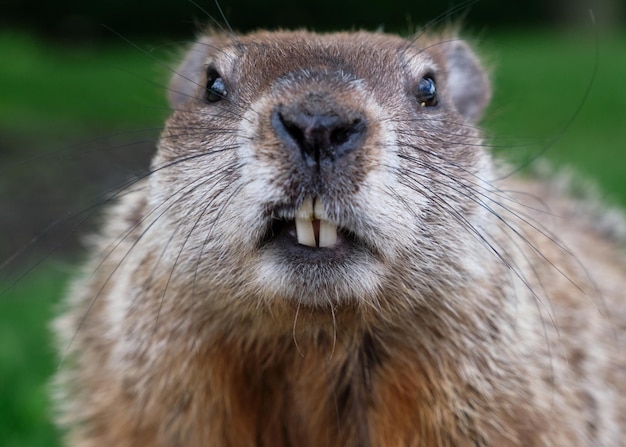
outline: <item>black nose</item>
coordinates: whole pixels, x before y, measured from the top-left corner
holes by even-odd
[[[328,111],[318,112],[312,111],[301,105],[276,106],[272,114],[272,124],[278,137],[289,146],[299,150],[304,160],[310,165],[318,165],[327,160],[333,162],[361,146],[366,130],[366,124],[362,115],[357,113],[339,113],[335,111]]]

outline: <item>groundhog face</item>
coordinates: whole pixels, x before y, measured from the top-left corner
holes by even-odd
[[[361,33],[322,35],[303,32],[256,33],[245,36],[209,35],[193,45],[170,85],[170,102],[174,111],[162,135],[151,181],[153,206],[168,208],[160,217],[183,248],[176,262],[190,264],[183,271],[208,272],[215,281],[217,267],[240,275],[232,288],[240,294],[272,299],[291,300],[314,306],[330,303],[376,301],[389,279],[408,274],[407,283],[429,288],[430,277],[458,273],[473,248],[464,242],[486,215],[480,199],[490,178],[490,162],[475,124],[491,96],[487,78],[467,44],[455,38],[405,39],[381,34]]]

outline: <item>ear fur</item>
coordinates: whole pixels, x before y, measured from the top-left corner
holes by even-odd
[[[211,46],[211,37],[205,36],[194,43],[186,52],[183,60],[178,67],[169,83],[168,94],[168,101],[171,108],[176,109],[180,107],[192,98],[195,92],[199,87],[204,75],[205,64],[206,64]]]
[[[453,39],[442,43],[448,74],[447,89],[458,112],[470,122],[475,123],[480,119],[491,98],[491,88],[488,76],[475,54],[467,43],[458,39]]]

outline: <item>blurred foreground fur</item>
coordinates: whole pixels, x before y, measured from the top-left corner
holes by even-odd
[[[58,378],[60,421],[67,429],[71,446],[619,446],[626,435],[626,261],[617,238],[621,221],[605,225],[605,219],[548,182],[507,177],[507,167],[497,166],[475,125],[491,97],[488,79],[468,44],[449,35],[424,35],[411,39],[360,32],[323,35],[303,32],[261,32],[241,37],[210,33],[192,46],[169,87],[173,113],[162,134],[150,177],[130,187],[109,214],[101,235],[92,239],[92,257],[67,300],[67,309],[56,324],[65,361]]]

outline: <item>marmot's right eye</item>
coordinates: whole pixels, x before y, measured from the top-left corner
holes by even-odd
[[[418,103],[421,107],[433,107],[437,105],[438,101],[436,84],[432,76],[425,76],[421,78],[417,87],[416,96]]]
[[[209,102],[215,102],[219,101],[223,99],[227,96],[227,91],[223,80],[220,74],[216,70],[211,68],[207,73],[207,81],[205,93],[205,100]]]

